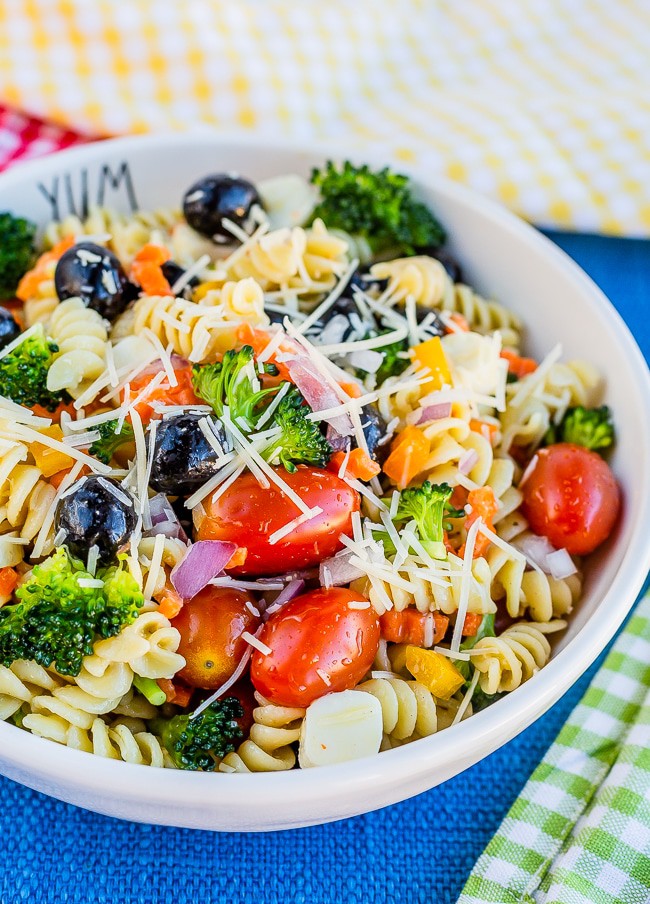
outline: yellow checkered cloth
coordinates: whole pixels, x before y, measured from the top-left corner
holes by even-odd
[[[0,101],[89,134],[106,135],[211,125],[229,134],[244,131],[278,139],[334,142],[359,160],[368,146],[391,162],[416,165],[465,183],[501,201],[538,224],[630,235],[650,233],[650,0],[302,0],[3,0],[0,4]]]

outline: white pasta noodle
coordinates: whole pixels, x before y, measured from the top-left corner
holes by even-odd
[[[48,370],[47,387],[52,392],[65,390],[75,398],[79,397],[98,376],[105,371],[107,331],[102,317],[95,311],[86,307],[80,298],[69,298],[58,305],[54,310],[47,324],[48,335],[59,347]]]
[[[305,709],[273,705],[256,693],[256,699],[261,705],[255,708],[253,712],[254,723],[251,729],[249,738],[242,743],[236,751],[228,754],[222,760],[218,769],[223,772],[247,772],[280,771],[291,769],[295,765],[296,757],[291,745],[300,739],[300,727],[305,714]]]
[[[524,622],[516,623],[508,628],[498,637],[481,639],[475,645],[471,663],[480,674],[479,685],[486,694],[491,694],[513,691],[547,663],[551,654],[551,646],[545,634],[565,628],[567,622],[558,621],[547,623],[534,624]]]

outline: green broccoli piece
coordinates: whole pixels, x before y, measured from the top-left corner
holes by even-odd
[[[573,443],[597,451],[608,448],[613,444],[615,438],[611,412],[608,406],[604,405],[596,408],[587,408],[583,406],[572,407],[567,410],[559,425],[550,427],[545,437],[546,444],[561,442]]]
[[[4,211],[0,216],[0,298],[10,298],[14,296],[19,282],[22,277],[32,265],[35,255],[34,239],[36,231],[36,226],[28,220],[14,216],[10,213]]]
[[[437,485],[426,480],[421,486],[406,489],[401,492],[398,507],[393,520],[397,524],[402,525],[411,520],[415,520],[423,547],[434,558],[442,559],[446,558],[446,551],[443,540],[444,522],[445,514],[457,514],[455,510],[449,511],[449,500],[453,491],[451,487],[445,483]]]
[[[108,464],[119,447],[128,442],[132,441],[134,437],[134,432],[132,426],[126,422],[123,423],[121,430],[117,433],[118,420],[114,419],[97,425],[97,429],[100,434],[100,439],[96,440],[89,448],[90,453],[95,456],[101,461]]]
[[[260,453],[270,464],[282,464],[289,473],[295,473],[297,464],[308,464],[318,467],[325,467],[329,461],[333,451],[332,447],[322,434],[318,423],[308,420],[307,416],[312,410],[305,404],[302,396],[293,386],[280,401],[274,415],[275,425],[280,427],[282,432],[278,439]]]
[[[175,716],[169,719],[156,718],[149,723],[150,729],[160,737],[162,743],[178,767],[182,769],[205,771],[215,771],[219,759],[235,749],[237,744],[243,737],[243,732],[237,720],[245,714],[240,701],[233,697],[214,701],[198,715],[194,717],[189,714]]]
[[[393,172],[388,168],[373,172],[366,164],[359,167],[346,160],[340,168],[328,160],[324,169],[312,171],[311,182],[319,188],[321,199],[310,217],[310,222],[321,217],[328,227],[341,229],[353,235],[365,237],[375,255],[388,250],[395,254],[415,254],[422,250],[442,245],[446,237],[444,229],[429,209],[412,196],[408,177]]]
[[[383,361],[375,375],[376,379],[376,385],[380,386],[387,378],[400,375],[411,363],[408,356],[402,356],[401,353],[406,352],[409,346],[407,340],[403,340],[376,349],[383,354]]]
[[[225,353],[222,361],[212,364],[194,365],[192,372],[192,381],[195,392],[211,406],[218,417],[223,415],[225,406],[229,409],[231,419],[241,428],[241,419],[248,424],[249,431],[254,428],[258,416],[255,410],[262,400],[277,391],[277,387],[257,389],[254,384],[257,378],[253,347],[247,345],[238,350],[230,350]],[[275,365],[264,364],[264,371],[270,375],[278,375]]]
[[[69,398],[65,392],[50,392],[47,388],[47,374],[54,355],[59,349],[57,345],[46,338],[42,326],[38,325],[37,329],[10,352],[0,359],[0,394],[19,404],[29,407],[38,404],[53,412],[61,402]]]
[[[94,641],[113,636],[135,619],[144,601],[137,582],[122,564],[98,570],[96,577],[104,582],[102,587],[84,586],[82,582],[92,578],[80,562],[70,557],[64,546],[34,568],[32,574],[16,591],[17,603],[0,608],[0,663],[8,667],[18,659],[33,660],[46,668],[53,665],[61,674],[74,676],[79,674],[84,656],[92,654]]]

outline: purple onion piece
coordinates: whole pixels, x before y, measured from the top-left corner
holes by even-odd
[[[186,554],[180,562],[175,566],[170,575],[173,586],[183,599],[191,599],[197,594],[215,577],[223,571],[237,549],[237,545],[231,542],[216,540],[196,541],[190,546]]]

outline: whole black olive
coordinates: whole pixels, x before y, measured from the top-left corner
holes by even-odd
[[[183,197],[183,213],[189,225],[199,233],[210,238],[219,243],[233,242],[233,236],[223,224],[224,219],[230,220],[249,234],[253,232],[255,223],[250,213],[253,205],[263,206],[255,185],[244,179],[236,176],[224,174],[215,174],[200,179],[189,188]]]
[[[114,320],[138,294],[137,288],[128,280],[118,259],[110,250],[90,242],[83,242],[75,245],[66,251],[58,261],[55,271],[55,288],[58,296],[61,301],[71,297],[80,297],[86,306],[96,311],[103,317],[110,321]]]
[[[153,488],[171,495],[189,495],[217,472],[215,465],[218,455],[202,431],[199,423],[206,415],[188,413],[165,418],[158,423],[155,438],[150,484]],[[217,439],[225,451],[227,447],[227,438],[219,422],[210,418]]]
[[[181,278],[186,271],[174,261],[168,260],[161,265],[162,272],[165,278],[173,289],[174,284]],[[198,277],[192,277],[177,294],[177,297],[184,297],[186,293],[190,293],[192,288],[197,286],[200,282]]]
[[[55,531],[63,530],[67,534],[64,541],[72,554],[85,562],[90,549],[94,544],[99,550],[99,561],[106,563],[114,559],[117,552],[129,539],[136,526],[137,520],[133,497],[113,478],[88,476],[73,493],[62,498],[58,505],[55,517]]]
[[[0,350],[7,346],[21,334],[21,328],[9,310],[0,306]]]
[[[388,456],[390,443],[381,441],[386,439],[387,433],[387,424],[377,409],[374,405],[369,404],[362,409],[361,418],[362,429],[367,443],[369,454],[373,459],[382,464]]]
[[[380,294],[386,289],[388,282],[387,278],[382,279],[372,276],[370,273],[357,269],[352,275],[342,294],[351,296],[353,288],[358,288],[365,293],[373,295]]]

